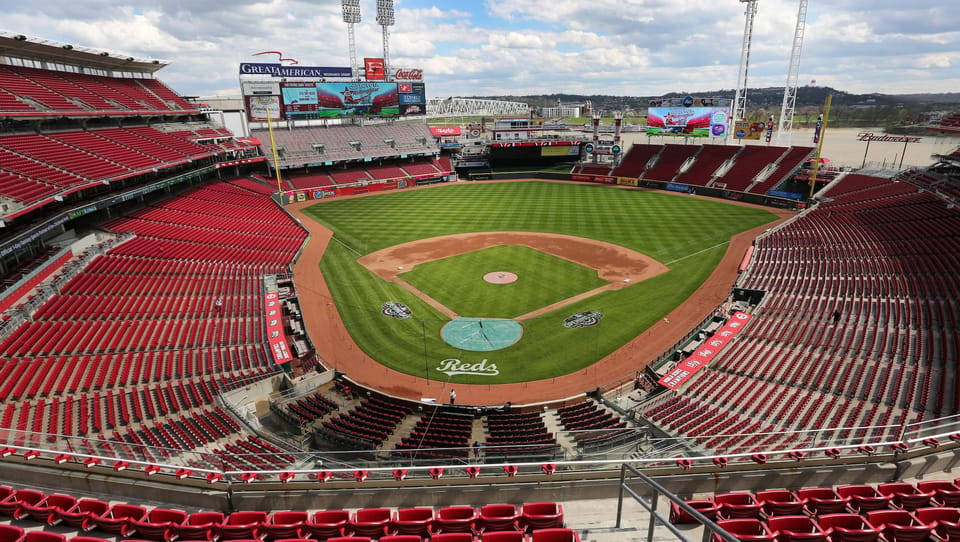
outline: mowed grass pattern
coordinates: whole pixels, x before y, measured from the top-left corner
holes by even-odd
[[[462,316],[501,318],[513,318],[609,283],[599,278],[595,270],[561,258],[524,246],[506,245],[492,247],[417,265],[414,269],[401,275],[404,280]],[[508,284],[491,284],[483,280],[485,273],[507,270],[518,275],[518,281]]]
[[[459,183],[422,190],[401,191],[361,198],[320,202],[305,211],[336,233],[320,265],[343,319],[360,349],[387,366],[416,376],[466,383],[502,383],[541,379],[578,370],[603,357],[664,317],[701,285],[721,259],[731,235],[775,220],[775,216],[765,210],[679,195],[605,186],[528,181],[504,183]],[[537,231],[573,235],[616,243],[648,255],[669,266],[670,272],[616,291],[605,292],[523,323],[525,337],[511,348],[480,355],[458,351],[443,342],[438,331],[448,319],[395,283],[385,282],[355,262],[360,255],[403,242],[449,234],[481,231]],[[452,358],[475,363],[485,359],[498,366],[499,376],[448,376],[436,370],[442,360]],[[567,329],[561,323],[569,314],[595,309],[605,314],[599,327]],[[387,301],[399,301],[411,307],[415,318],[395,321],[380,314],[380,306]]]

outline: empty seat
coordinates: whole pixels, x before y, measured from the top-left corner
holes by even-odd
[[[59,524],[62,520],[61,513],[74,507],[78,500],[72,496],[61,494],[50,494],[36,504],[23,504],[23,509],[24,513],[36,521],[50,525],[54,525]]]
[[[578,533],[572,529],[560,528],[553,528],[549,529],[541,529],[532,531],[531,542],[580,542],[580,538]]]
[[[14,519],[20,519],[24,514],[23,508],[24,504],[36,505],[44,499],[44,493],[38,490],[26,489],[20,489],[12,492],[0,501],[0,513]]]
[[[424,539],[419,536],[415,535],[403,534],[398,534],[396,535],[387,535],[379,539],[380,542],[423,542]]]
[[[186,520],[176,527],[179,538],[183,540],[215,540],[220,537],[220,532],[225,515],[220,512],[197,512],[189,515]]]
[[[714,501],[705,499],[685,500],[686,504],[713,521],[717,518],[718,510],[718,506]],[[681,508],[678,504],[671,502],[670,522],[674,524],[696,524],[700,522],[690,514]]]
[[[130,521],[141,519],[146,516],[147,512],[145,508],[141,506],[121,503],[113,506],[103,514],[91,514],[91,520],[98,529],[111,534],[126,536],[130,531]]]
[[[340,536],[327,539],[327,542],[373,542],[374,539],[369,537],[363,536]]]
[[[563,509],[559,503],[553,502],[536,502],[521,504],[520,521],[520,527],[529,532],[535,529],[552,528],[562,528],[564,524]]]
[[[308,513],[304,511],[279,511],[269,515],[262,528],[266,538],[271,540],[299,538],[304,535],[305,529],[305,525],[309,518]]]
[[[893,496],[880,494],[874,487],[866,484],[850,485],[839,486],[835,489],[839,495],[844,498],[849,497],[850,501],[849,505],[854,511],[863,512],[874,510],[888,509]]]
[[[498,531],[517,530],[520,516],[516,506],[509,504],[492,504],[485,505],[480,508],[476,525],[478,531]]]
[[[845,512],[850,499],[849,497],[841,497],[832,487],[809,487],[798,490],[797,495],[802,499],[806,500],[806,506],[808,511],[812,514],[818,515],[823,514],[833,514]]]
[[[779,537],[779,542],[827,542],[829,536],[831,531],[822,529],[820,525],[813,519],[805,515],[783,515],[768,518],[767,524],[770,530],[778,533]]]
[[[343,536],[351,514],[345,510],[324,510],[315,512],[312,517],[304,526],[305,531],[312,538],[318,540],[325,540],[332,537],[338,537]]]
[[[449,532],[447,533],[439,533],[435,534],[431,537],[430,542],[474,542],[474,537],[472,533],[460,532]]]
[[[254,539],[259,539],[262,524],[266,521],[267,513],[263,511],[242,511],[231,513],[222,524],[220,533],[222,539],[229,540]]]
[[[477,512],[473,507],[465,506],[442,507],[437,513],[434,524],[437,532],[444,533],[473,533],[477,519]]]
[[[358,510],[352,515],[348,524],[349,528],[355,536],[366,536],[378,538],[386,534],[391,518],[391,510],[387,508],[368,508]]]
[[[422,537],[429,537],[433,524],[435,514],[433,508],[424,508],[403,508],[398,510],[394,515],[391,525],[391,531],[397,534],[401,534],[416,535]]]
[[[917,488],[922,492],[933,492],[933,502],[939,506],[943,506],[960,507],[960,488],[955,483],[945,480],[931,480],[929,481],[921,481],[917,483]]]
[[[869,524],[863,517],[858,514],[850,513],[837,513],[835,514],[825,514],[818,517],[818,521],[822,529],[827,530],[832,530],[831,538],[833,542],[875,542],[882,532],[878,529]]]
[[[129,522],[130,532],[135,533],[138,538],[157,541],[168,541],[176,539],[179,535],[178,527],[187,519],[187,513],[181,510],[156,508],[150,511],[144,518],[138,519],[131,518]]]
[[[723,493],[715,495],[714,501],[718,507],[718,517],[725,519],[750,518],[754,518],[758,517],[761,509],[761,506],[752,493],[738,492],[733,492],[729,493]]]
[[[960,509],[949,507],[926,507],[915,510],[914,513],[918,520],[925,524],[933,524],[936,535],[943,540],[954,541],[960,540]]]
[[[761,505],[763,512],[768,516],[791,515],[797,515],[802,514],[806,505],[806,501],[798,497],[794,492],[784,489],[771,489],[756,491],[756,499]]]
[[[724,519],[718,520],[717,524],[733,536],[744,542],[774,542],[777,537],[777,533],[773,532],[762,522],[756,518],[736,518],[732,519]],[[723,540],[714,533],[713,538],[713,542],[723,542]]]
[[[0,524],[0,542],[18,542],[24,537],[24,531],[22,528],[10,525]]]
[[[480,537],[480,542],[525,542],[529,540],[529,537],[523,531],[484,531]]]
[[[32,531],[27,531],[22,539],[22,542],[66,542],[66,536],[62,534],[46,531],[39,531],[36,530]]]
[[[63,523],[82,531],[88,531],[95,527],[92,518],[95,515],[101,515],[106,513],[109,509],[109,503],[96,499],[80,499],[75,506],[70,509],[58,512],[58,514]]]
[[[875,510],[866,512],[867,520],[873,527],[881,530],[883,536],[889,542],[919,542],[927,539],[933,531],[934,523],[923,523],[908,510]]]
[[[878,490],[882,495],[889,495],[893,497],[892,501],[895,506],[908,510],[914,510],[918,508],[929,506],[934,495],[934,491],[925,492],[920,490],[912,484],[904,482],[879,483]]]

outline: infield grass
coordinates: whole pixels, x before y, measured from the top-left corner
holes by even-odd
[[[399,276],[410,284],[460,315],[495,318],[513,318],[609,283],[599,278],[596,270],[528,247],[512,245],[501,245],[417,265],[414,269]],[[518,281],[508,284],[492,284],[482,280],[485,273],[507,271],[518,274]]]
[[[687,196],[603,186],[534,181],[498,183],[459,183],[422,190],[400,191],[362,198],[322,201],[304,212],[336,232],[320,265],[339,310],[355,341],[366,353],[387,366],[409,374],[462,383],[491,384],[540,379],[576,371],[605,356],[664,317],[700,286],[721,259],[733,234],[773,221],[777,217],[765,210]],[[650,256],[668,266],[671,271],[619,290],[607,291],[525,322],[523,339],[510,348],[486,353],[461,352],[441,341],[439,330],[449,319],[396,283],[384,281],[355,262],[362,255],[399,243],[449,234],[483,231],[537,231],[579,236],[615,243]],[[451,357],[475,364],[484,359],[498,366],[498,376],[447,375],[436,370],[441,361]],[[568,329],[561,324],[569,314],[596,309],[604,314],[599,326]],[[380,306],[387,301],[397,301],[410,306],[414,318],[397,320],[381,315]]]

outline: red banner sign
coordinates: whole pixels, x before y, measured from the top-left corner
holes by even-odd
[[[368,81],[378,80],[383,81],[386,79],[385,63],[383,58],[371,58],[364,58],[365,76]]]
[[[695,373],[710,363],[715,356],[741,331],[747,322],[751,319],[751,315],[740,312],[735,312],[725,325],[720,328],[713,336],[708,339],[692,354],[678,364],[658,381],[662,385],[670,389],[676,389],[685,382]]]
[[[280,364],[291,361],[293,358],[283,332],[283,326],[282,313],[278,294],[275,292],[265,293],[264,299],[268,341],[275,363]]]

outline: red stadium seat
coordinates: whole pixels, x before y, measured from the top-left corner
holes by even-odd
[[[179,510],[157,508],[152,510],[142,519],[129,519],[130,531],[135,533],[138,538],[157,541],[170,541],[176,539],[179,535],[178,527],[187,519],[187,513]]]
[[[928,539],[935,527],[935,523],[923,523],[912,513],[906,510],[874,510],[866,512],[866,519],[873,527],[881,530],[884,538],[889,542],[919,542]]]
[[[437,513],[435,524],[437,532],[444,533],[472,533],[475,528],[475,524],[478,518],[477,512],[473,507],[465,506],[442,507]]]
[[[553,528],[549,529],[541,529],[532,531],[531,542],[580,542],[580,538],[578,533],[572,529],[560,528]]]
[[[325,540],[329,538],[343,536],[345,529],[348,524],[350,517],[350,513],[345,510],[324,510],[315,512],[310,520],[304,525],[305,533],[309,534],[311,538],[318,540]]]
[[[805,515],[783,515],[767,518],[767,524],[770,530],[779,533],[779,542],[827,542],[832,531],[822,529],[820,525],[813,519]]]
[[[183,540],[196,540],[211,541],[220,538],[220,530],[225,517],[223,513],[219,512],[196,512],[189,515],[182,524],[176,526],[178,537]]]
[[[806,506],[808,511],[813,515],[842,513],[846,511],[850,498],[840,497],[832,487],[809,487],[798,490],[797,495],[802,500],[806,500]]]
[[[925,524],[934,524],[934,532],[941,540],[955,541],[960,540],[960,509],[953,507],[927,507],[915,510],[914,513],[918,520]]]
[[[372,542],[376,539],[370,537],[362,536],[341,536],[327,539],[327,542]]]
[[[874,510],[879,510],[889,508],[893,496],[880,494],[874,487],[866,484],[857,484],[855,485],[843,485],[836,488],[837,493],[843,498],[850,498],[850,506],[854,511],[863,512]]]
[[[927,481],[919,481],[916,486],[920,491],[926,493],[933,492],[933,500],[936,505],[941,506],[960,507],[960,488],[954,483],[947,480],[929,480]]]
[[[46,531],[39,531],[36,530],[32,531],[27,531],[21,541],[24,542],[66,542],[66,536],[58,533]]]
[[[763,511],[767,516],[792,515],[802,514],[806,505],[806,501],[798,497],[794,492],[784,489],[770,489],[757,491],[755,495],[757,500],[761,505]]]
[[[91,521],[95,524],[98,529],[111,534],[126,536],[130,531],[130,521],[141,519],[146,516],[147,512],[143,506],[121,503],[113,506],[103,514],[91,514]]]
[[[72,496],[61,494],[50,494],[36,504],[24,504],[23,509],[24,513],[32,518],[36,521],[50,525],[54,525],[58,524],[62,521],[61,512],[71,509],[76,505],[77,499]]]
[[[480,542],[525,542],[529,540],[529,536],[525,533],[520,531],[484,531],[480,537]]]
[[[35,505],[41,502],[44,497],[44,493],[40,491],[31,489],[20,489],[14,491],[1,501],[0,499],[0,514],[6,515],[15,519],[20,519],[24,514],[23,505]]]
[[[271,540],[280,539],[301,538],[305,533],[305,525],[309,519],[308,513],[304,511],[279,511],[269,515],[262,527],[266,539]]]
[[[717,522],[718,525],[742,542],[775,542],[778,534],[772,531],[762,522],[756,518],[736,518],[734,519],[722,519]],[[714,534],[713,539],[714,542],[722,542],[721,538]]]
[[[534,529],[553,528],[562,528],[564,523],[563,508],[559,503],[553,502],[534,502],[521,504],[520,521],[519,525],[528,532]]]
[[[110,507],[108,503],[97,499],[80,499],[75,506],[67,510],[59,511],[58,515],[64,524],[82,531],[88,531],[92,529],[96,526],[92,520],[93,516],[106,514]]]
[[[396,534],[402,534],[416,535],[422,537],[429,537],[433,526],[434,518],[435,514],[433,508],[402,508],[395,512],[389,529]]]
[[[358,510],[354,512],[347,526],[355,536],[366,536],[378,538],[386,534],[391,518],[391,510],[387,508],[369,508]]]
[[[715,494],[714,501],[718,506],[718,517],[725,519],[750,518],[754,518],[759,516],[761,509],[761,505],[755,498],[753,494],[742,492],[733,492],[727,493]]]
[[[474,542],[474,536],[472,533],[462,532],[448,532],[446,533],[439,533],[435,534],[430,538],[430,542]]]
[[[395,535],[388,535],[384,536],[379,539],[380,542],[423,542],[424,539],[419,536],[415,535],[401,534]]]
[[[24,529],[10,525],[0,524],[0,542],[19,542],[24,536]]]
[[[712,500],[701,499],[699,500],[686,500],[686,504],[690,506],[711,520],[716,520],[719,510],[719,506]],[[674,524],[699,524],[698,520],[674,503],[671,503],[670,522]]]
[[[520,513],[515,505],[508,504],[491,504],[480,507],[477,523],[477,530],[482,532],[487,530],[496,531],[519,530],[519,525]]]
[[[261,528],[267,517],[267,513],[263,511],[241,511],[231,513],[223,523],[220,532],[222,539],[227,540],[256,539],[260,539]]]
[[[930,506],[931,501],[934,495],[934,491],[924,492],[920,490],[912,484],[904,482],[879,483],[877,490],[882,494],[892,496],[894,506],[908,510],[914,510],[918,508]]]
[[[873,527],[863,517],[858,514],[848,513],[837,513],[835,514],[825,514],[818,517],[818,521],[822,529],[827,530],[832,530],[831,538],[835,542],[873,542],[877,540],[881,534],[881,530]]]

